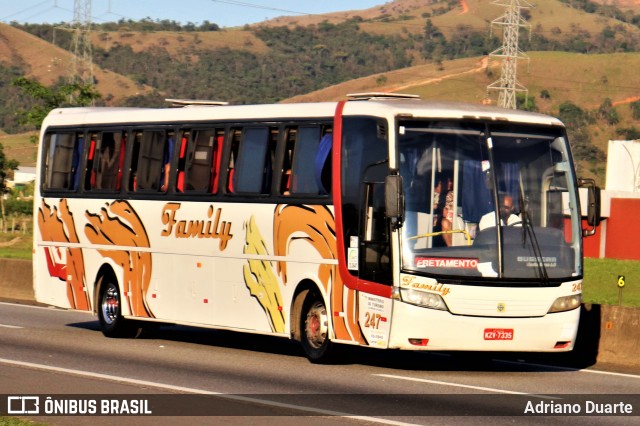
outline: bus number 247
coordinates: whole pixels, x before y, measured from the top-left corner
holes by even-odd
[[[369,327],[374,329],[378,329],[379,327],[380,321],[386,321],[386,319],[382,317],[380,313],[376,313],[366,312],[365,315],[365,322],[364,326]]]

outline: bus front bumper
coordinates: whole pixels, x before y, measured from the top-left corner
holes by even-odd
[[[389,342],[389,348],[415,350],[505,351],[532,352],[564,352],[572,350],[576,339],[580,314],[580,308],[569,311],[549,314],[542,317],[487,317],[454,315],[447,311],[429,309],[397,301],[394,305]]]

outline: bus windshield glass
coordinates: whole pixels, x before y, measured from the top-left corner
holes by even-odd
[[[402,269],[413,274],[441,277],[477,278],[480,282],[494,281],[551,284],[582,275],[581,255],[580,214],[574,174],[567,141],[563,128],[552,126],[534,126],[528,124],[409,120],[399,122],[398,135],[399,163],[405,197],[405,218],[402,231]]]

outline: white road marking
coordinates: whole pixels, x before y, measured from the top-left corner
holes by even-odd
[[[373,417],[352,415],[348,413],[334,411],[305,406],[300,406],[244,396],[226,394],[218,392],[154,382],[92,372],[70,369],[8,359],[0,358],[0,363],[5,364],[54,372],[117,382],[121,383],[151,387],[172,391],[205,395],[213,395],[231,400],[255,403],[274,407],[305,411],[327,416],[337,416],[350,419],[382,424],[398,426],[408,426],[414,424]]]
[[[623,377],[631,378],[636,379],[640,379],[640,375],[633,374],[627,373],[621,373],[605,371],[601,370],[583,369],[579,369],[568,367],[557,366],[542,364],[514,361],[506,360],[494,359],[491,361],[502,363],[520,365],[524,365],[537,367],[548,368],[565,371],[580,372],[595,374],[607,375]]]
[[[22,329],[23,327],[11,325],[4,324],[0,324],[0,327],[15,329]]]
[[[48,306],[44,306],[32,305],[15,303],[5,302],[0,302],[0,305],[5,305],[15,307],[19,307],[35,309],[56,310],[62,311],[66,311],[65,309]],[[83,311],[79,311],[77,312],[81,312]]]
[[[523,395],[546,399],[559,399],[556,397],[545,395],[533,394],[524,392],[512,391],[502,389],[485,387],[468,385],[457,383],[433,380],[411,377],[394,375],[384,374],[372,374],[375,376],[410,381],[434,384],[439,385],[470,389],[503,394],[519,395]]]

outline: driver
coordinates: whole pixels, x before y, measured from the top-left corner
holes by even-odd
[[[514,207],[513,198],[509,195],[504,195],[502,198],[502,202],[500,208],[500,225],[504,227],[505,223],[508,226],[521,226],[521,220],[519,216],[513,213],[514,211]],[[479,230],[481,230],[495,226],[495,212],[492,211],[482,216],[478,225]]]

